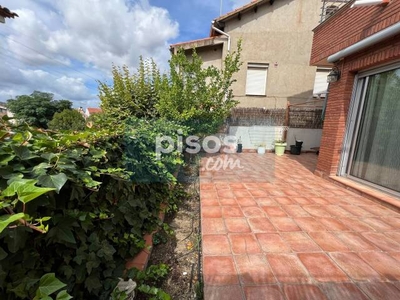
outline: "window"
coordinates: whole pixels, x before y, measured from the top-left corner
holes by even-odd
[[[325,8],[325,19],[329,18],[332,15],[339,9],[339,7],[334,5],[330,5]]]
[[[315,79],[313,93],[314,96],[325,97],[327,92],[328,86],[327,77],[330,71],[330,69],[317,69]]]
[[[267,78],[268,64],[259,64],[249,63],[247,68],[246,91],[246,95],[263,96],[267,95],[266,94],[266,86]]]
[[[358,80],[347,129],[347,135],[344,149],[346,149],[343,155],[342,162],[342,175],[345,167],[344,173],[349,177],[399,195],[400,191],[400,150],[400,138],[398,132],[398,128],[400,128],[400,119],[398,118],[400,110],[400,88],[399,84],[400,80],[400,67],[396,66],[391,66],[359,75]]]

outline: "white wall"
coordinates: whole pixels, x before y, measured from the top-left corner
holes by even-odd
[[[274,140],[279,139],[282,135],[283,127],[279,126],[230,126],[229,134],[241,139],[243,145],[243,149],[256,149],[261,144],[267,147],[265,148],[270,150],[274,148],[273,144]],[[290,145],[295,144],[295,135],[298,140],[303,140],[302,151],[306,151],[313,147],[319,147],[322,134],[322,129],[309,129],[289,128],[287,136],[287,150],[290,150]]]
[[[243,145],[243,149],[255,149],[262,144],[267,149],[273,149],[274,145],[273,144],[274,140],[278,139],[282,137],[282,127],[280,126],[230,126],[229,134],[241,139]]]
[[[322,134],[322,129],[309,129],[293,128],[289,128],[287,136],[287,141],[288,145],[286,149],[290,151],[290,145],[295,144],[295,136],[297,140],[303,140],[302,151],[306,151],[311,150],[312,147],[319,147],[320,145],[321,138]]]

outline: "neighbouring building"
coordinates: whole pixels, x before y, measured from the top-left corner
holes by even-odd
[[[327,88],[326,77],[330,70],[323,67],[319,68],[309,65],[310,55],[313,35],[312,30],[321,20],[328,17],[348,0],[336,1],[306,0],[256,0],[213,20],[211,24],[210,36],[203,39],[185,42],[172,45],[170,49],[173,55],[180,48],[184,48],[189,56],[194,47],[206,66],[212,65],[221,68],[224,59],[230,49],[235,49],[238,40],[242,38],[242,58],[243,64],[236,77],[237,81],[233,86],[234,98],[240,101],[239,106],[244,107],[285,108],[289,100],[292,104],[306,103],[316,105],[322,105]]]
[[[5,116],[3,115],[7,115],[7,111],[8,111],[6,106],[2,103],[0,103],[0,117]]]
[[[2,117],[6,115],[10,118],[13,118],[14,116],[14,115],[11,111],[7,109],[6,103],[0,102],[0,117]],[[11,120],[11,122],[14,122],[14,120]]]
[[[316,173],[327,176],[367,193],[393,196],[386,199],[398,199],[400,192],[400,0],[387,1],[369,1],[370,6],[364,6],[368,1],[352,1],[345,5],[328,19],[315,28],[311,56],[311,65],[318,67],[328,67],[333,69],[327,102],[320,151]]]
[[[85,118],[87,118],[94,114],[102,113],[102,109],[100,108],[87,108],[84,115],[85,115]]]

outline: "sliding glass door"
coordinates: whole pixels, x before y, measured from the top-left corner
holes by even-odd
[[[398,68],[362,77],[358,81],[358,86],[357,90],[361,90],[355,100],[357,104],[353,113],[356,117],[350,144],[348,162],[347,175],[377,186],[397,192],[400,192],[400,68]]]

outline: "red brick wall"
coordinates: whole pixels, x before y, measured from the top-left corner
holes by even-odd
[[[314,29],[314,37],[311,58],[311,64],[315,65],[322,60],[335,53],[371,35],[400,21],[400,0],[393,0],[386,6],[371,6],[350,8],[351,2],[335,15]]]
[[[331,175],[336,174],[340,159],[348,112],[354,84],[355,75],[360,71],[393,62],[400,59],[400,34],[387,41],[366,49],[359,53],[355,54],[340,61],[337,66],[341,71],[341,77],[338,82],[330,84],[330,92],[326,110],[319,158],[317,166],[317,172],[321,172],[327,175]],[[372,28],[382,28],[387,27],[400,20],[400,0],[393,0],[387,8],[375,7],[364,7],[361,14],[359,8],[347,9],[337,16],[337,19],[341,19],[345,26],[333,26],[333,24],[339,25],[334,17],[325,24],[321,24],[315,31],[311,62],[313,64],[342,49],[352,44],[369,35]],[[385,9],[390,8],[390,13]],[[346,20],[352,20],[349,24]]]
[[[330,92],[326,110],[322,137],[321,139],[320,152],[317,166],[317,170],[322,172],[328,175],[335,174],[339,163],[346,123],[347,114],[353,87],[354,79],[355,74],[348,72],[344,73],[339,81],[330,85]]]

